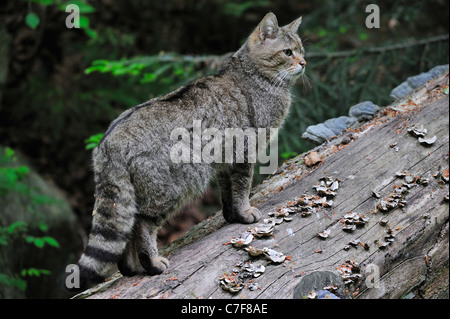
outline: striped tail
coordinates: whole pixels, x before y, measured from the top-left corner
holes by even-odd
[[[94,206],[92,226],[86,248],[78,263],[80,271],[80,284],[82,289],[86,289],[94,284],[102,282],[111,274],[114,268],[124,253],[127,244],[131,237],[134,222],[137,211],[135,202],[134,189],[130,181],[128,174],[125,179],[123,175],[113,178],[107,178],[114,183],[102,181],[101,177],[97,178],[96,193],[96,201]]]

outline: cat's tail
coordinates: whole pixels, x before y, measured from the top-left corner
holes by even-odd
[[[92,215],[93,215],[92,226],[86,248],[78,263],[81,289],[85,289],[93,285],[104,281],[112,272],[115,266],[124,254],[126,246],[131,237],[135,218],[137,212],[135,200],[134,189],[128,173],[125,169],[118,167],[108,170],[110,173],[105,178],[104,174],[96,174],[96,190],[95,194],[96,198]]]

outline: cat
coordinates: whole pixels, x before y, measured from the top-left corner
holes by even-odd
[[[189,132],[193,132],[193,121],[200,120],[202,129],[211,128],[277,128],[281,126],[291,104],[290,88],[305,71],[305,52],[300,38],[297,33],[302,17],[283,27],[279,26],[275,15],[269,12],[250,35],[245,43],[224,65],[218,73],[198,79],[164,96],[152,99],[122,113],[109,127],[98,146],[93,150],[93,167],[96,186],[92,225],[86,248],[79,260],[80,281],[82,289],[103,281],[110,275],[116,264],[123,275],[130,276],[140,273],[155,275],[163,272],[169,267],[169,260],[158,255],[156,240],[158,230],[166,220],[191,200],[202,195],[213,178],[217,178],[220,189],[223,215],[227,222],[256,223],[261,217],[260,211],[248,202],[253,173],[253,163],[175,163],[169,159],[174,141],[170,139],[171,131],[178,127],[186,128]]]

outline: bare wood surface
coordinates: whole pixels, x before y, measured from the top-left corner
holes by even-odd
[[[408,297],[437,298],[448,297],[448,234],[449,210],[448,201],[449,186],[440,175],[448,175],[449,161],[449,106],[448,95],[442,93],[442,87],[448,87],[448,73],[428,83],[403,100],[383,109],[378,117],[357,129],[351,130],[315,149],[322,161],[314,166],[308,168],[300,156],[282,165],[276,174],[254,189],[252,201],[265,216],[303,194],[317,194],[313,188],[321,177],[330,176],[341,181],[331,208],[322,208],[316,213],[304,218],[294,213],[292,221],[276,225],[272,237],[254,240],[250,245],[270,248],[292,257],[280,264],[268,264],[261,257],[252,257],[243,249],[224,244],[256,225],[226,224],[219,213],[195,227],[188,234],[160,251],[169,258],[170,268],[164,273],[154,277],[145,276],[123,277],[116,275],[110,281],[77,296],[77,298],[280,298],[293,298],[296,287],[310,275],[321,272],[331,272],[340,277],[348,259],[359,264],[361,278],[348,285],[341,284],[342,298],[395,298]],[[222,290],[217,281],[225,273],[231,274],[236,263],[250,261],[267,266],[264,273],[253,281],[259,284],[259,289],[253,290],[246,288],[235,294]],[[376,208],[378,203],[388,197],[405,179],[395,175],[399,171],[416,178],[405,198],[407,205],[383,212]],[[367,223],[352,232],[342,231],[342,218],[350,211],[370,218]],[[425,146],[407,131],[411,126],[422,126],[428,130],[427,137],[437,136],[434,145]],[[379,280],[375,282],[375,288],[365,283],[370,274],[366,270],[375,265],[379,271]],[[383,250],[379,248],[390,227],[395,240]],[[319,238],[316,234],[325,230],[331,231],[326,239]],[[417,178],[428,179],[428,185],[417,184]],[[351,241],[358,244],[354,247],[343,248]],[[372,197],[372,191],[378,192],[381,198]],[[384,227],[378,222],[388,220]],[[317,286],[313,290],[325,288]]]

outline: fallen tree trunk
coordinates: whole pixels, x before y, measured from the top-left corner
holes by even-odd
[[[189,233],[160,251],[170,260],[170,268],[159,276],[122,277],[118,273],[110,281],[76,296],[82,298],[300,298],[326,288],[341,298],[448,298],[448,228],[449,218],[448,209],[449,111],[448,96],[441,91],[448,85],[448,73],[423,86],[408,97],[382,110],[377,118],[318,147],[310,153],[287,162],[274,175],[253,191],[252,203],[258,207],[264,216],[290,206],[296,209],[294,203],[304,194],[310,195],[312,201],[325,197],[312,188],[324,177],[340,181],[334,195],[327,195],[326,202],[311,210],[311,214],[290,211],[291,221],[285,220],[275,226],[270,237],[254,238],[249,246],[272,249],[284,254],[284,263],[270,263],[263,256],[251,257],[244,248],[237,248],[228,243],[233,237],[237,237],[256,225],[227,224],[219,214],[193,228]],[[230,285],[243,271],[245,262],[266,266],[259,277],[241,283],[237,293],[226,292],[219,284],[219,278]],[[427,131],[425,139],[436,136],[436,140],[428,145],[408,130],[415,127],[419,133],[422,125]],[[316,156],[320,161],[314,160],[306,166],[304,160]]]

